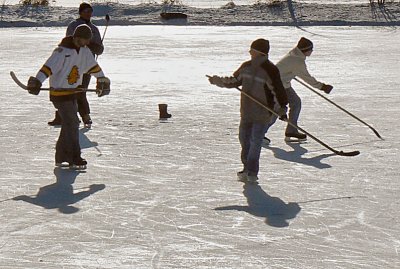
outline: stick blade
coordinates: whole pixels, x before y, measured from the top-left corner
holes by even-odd
[[[338,151],[334,152],[338,155],[343,156],[356,156],[360,154],[360,151],[345,152],[341,151]]]
[[[20,81],[17,77],[13,71],[10,71],[10,75],[14,82],[20,87],[25,90],[27,90],[27,86]]]
[[[382,140],[384,140],[378,132],[372,127],[369,128],[374,132],[376,136]]]

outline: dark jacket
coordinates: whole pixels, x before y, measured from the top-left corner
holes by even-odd
[[[102,54],[104,50],[104,45],[103,47],[101,36],[99,31],[96,25],[94,25],[91,21],[87,21],[81,18],[79,18],[74,21],[73,21],[69,24],[66,32],[66,36],[72,36],[77,26],[84,24],[88,25],[91,29],[93,35],[90,43],[88,46],[94,55],[100,55]]]
[[[242,90],[268,107],[274,109],[276,102],[280,107],[285,108],[288,103],[286,92],[282,84],[279,71],[277,67],[265,57],[259,57],[243,63],[238,70],[234,72],[233,76],[236,82],[224,85],[227,87],[233,87],[242,86]],[[242,120],[265,123],[269,121],[271,113],[261,106],[243,94],[241,94],[241,106],[240,111]]]

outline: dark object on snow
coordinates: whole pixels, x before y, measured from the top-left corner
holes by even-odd
[[[179,12],[164,12],[160,13],[161,18],[165,20],[178,19],[182,19],[186,20],[188,16],[186,14]]]
[[[157,105],[159,106],[160,117],[158,118],[163,119],[167,119],[172,117],[172,115],[167,112],[167,104],[161,104]]]

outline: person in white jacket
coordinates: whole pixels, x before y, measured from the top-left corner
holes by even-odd
[[[97,77],[97,84],[96,88],[99,97],[110,93],[110,80],[106,77],[87,46],[92,38],[92,32],[88,25],[82,24],[76,28],[72,36],[65,37],[51,55],[39,71],[35,77],[31,76],[28,81],[28,90],[30,94],[38,95],[43,82],[49,77],[50,90],[50,99],[60,115],[61,119],[61,131],[56,146],[55,162],[57,166],[63,166],[67,162],[69,167],[75,169],[85,169],[87,163],[85,159],[81,158],[81,151],[79,143],[79,119],[77,115],[77,105],[76,94],[80,91],[74,91],[78,86],[82,85],[82,78],[85,73]]]
[[[313,48],[313,43],[309,40],[303,37],[298,42],[297,46],[294,48],[279,61],[276,65],[279,69],[282,82],[287,94],[289,106],[288,120],[297,126],[297,124],[301,109],[301,100],[291,85],[291,81],[297,76],[312,86],[323,91],[328,95],[333,88],[332,86],[318,81],[308,72],[306,62],[306,57],[308,57],[312,54]],[[289,142],[298,141],[303,141],[308,138],[305,134],[298,132],[299,131],[288,123],[285,132],[285,141]],[[267,134],[268,129],[274,124],[277,118],[273,116],[265,131]],[[270,143],[270,141],[266,136],[263,142],[264,145]]]

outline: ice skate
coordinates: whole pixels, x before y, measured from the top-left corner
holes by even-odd
[[[84,122],[84,127],[88,129],[90,129],[92,124],[92,122],[91,118],[89,114],[85,115],[82,118],[83,124]]]
[[[48,125],[51,126],[57,126],[61,125],[62,121],[61,123],[61,118],[57,110],[55,113],[55,118],[51,121],[48,122]]]
[[[56,167],[63,168],[67,168],[71,165],[67,162],[56,162],[55,165]]]
[[[307,140],[307,136],[305,134],[299,133],[285,133],[285,142],[294,143],[303,142]]]
[[[262,141],[262,147],[268,147],[270,145],[271,141],[269,138],[265,137],[264,137]]]
[[[247,171],[242,170],[242,171],[237,172],[238,181],[243,182],[247,182]]]
[[[71,164],[69,164],[69,168],[75,170],[85,170],[87,167],[87,161],[85,159],[81,158],[77,160],[76,160]]]
[[[247,175],[247,183],[252,184],[258,184],[258,177],[255,175]]]

